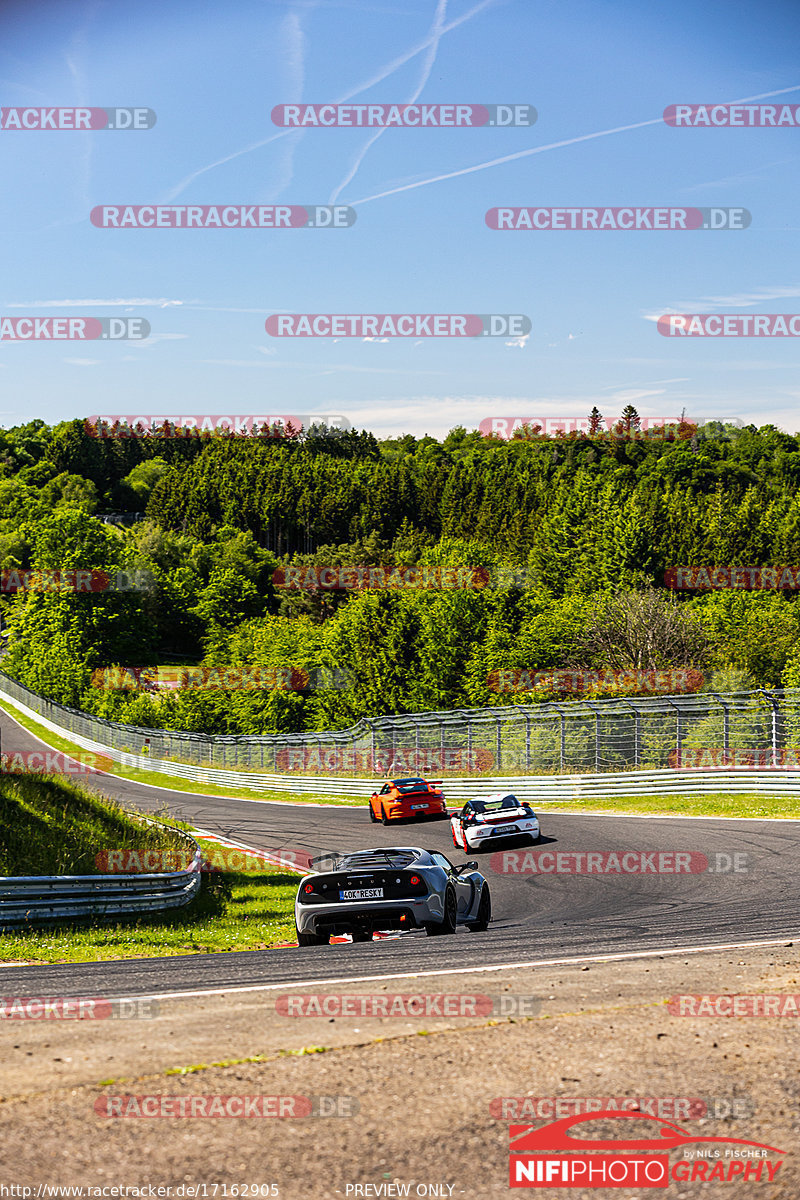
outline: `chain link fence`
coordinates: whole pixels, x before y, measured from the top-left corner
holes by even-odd
[[[586,700],[406,714],[362,720],[347,730],[238,736],[214,736],[180,731],[140,728],[112,722],[47,700],[0,671],[0,694],[4,693],[65,730],[120,752],[199,767],[248,772],[352,776],[402,774],[495,776],[505,774],[571,774],[729,766],[800,767],[800,689]]]

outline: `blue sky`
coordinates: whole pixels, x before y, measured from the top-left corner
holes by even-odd
[[[792,339],[667,340],[651,318],[665,312],[800,312],[797,199],[800,128],[672,129],[660,119],[666,105],[770,97],[800,105],[800,6],[781,0],[644,4],[639,0],[250,0],[113,2],[0,3],[0,103],[4,106],[138,105],[157,111],[157,125],[148,131],[0,131],[0,315],[145,316],[153,330],[146,343],[0,343],[0,422],[7,426],[39,416],[49,422],[93,414],[339,413],[379,435],[443,433],[491,416],[582,417],[595,405],[611,420],[630,402],[646,417],[730,417],[798,430],[800,346]],[[387,129],[280,130],[270,120],[274,104],[304,102],[407,102],[529,103],[539,117],[533,128]],[[263,321],[274,313],[525,313],[533,323],[527,339],[431,340],[282,339],[268,337]],[[743,206],[753,214],[750,229],[732,232],[495,232],[485,226],[484,213],[495,205],[588,206]],[[333,200],[356,208],[357,222],[347,230],[97,229],[88,218],[99,204],[326,204]]]

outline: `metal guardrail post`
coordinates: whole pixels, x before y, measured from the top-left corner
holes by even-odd
[[[676,762],[679,767],[681,764],[682,739],[681,722],[681,710],[678,705],[673,702],[670,698],[665,697],[666,702],[670,704],[675,709],[676,715]]]
[[[590,701],[583,701],[595,714],[595,767],[596,773],[600,773],[600,710],[595,707]]]
[[[560,771],[563,773],[565,765],[565,760],[566,756],[565,751],[565,738],[566,716],[563,709],[556,703],[549,701],[547,706],[558,710],[560,721]]]
[[[772,757],[773,765],[777,765],[778,745],[778,721],[777,721],[779,709],[777,701],[773,693],[768,692],[764,689],[759,689],[761,693],[765,696],[770,704],[772,712],[772,733],[771,737],[772,747]]]
[[[730,746],[729,733],[730,733],[729,706],[727,702],[716,692],[709,692],[715,698],[723,709],[723,750],[726,760],[728,755]]]
[[[640,712],[628,697],[625,701],[634,711],[634,769],[638,769],[640,764]]]
[[[501,721],[499,715],[496,719],[496,768],[501,768],[502,762],[501,726]]]

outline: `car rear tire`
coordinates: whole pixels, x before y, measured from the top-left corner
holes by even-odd
[[[429,936],[436,936],[450,934],[455,934],[457,919],[457,903],[454,891],[449,887],[445,893],[444,910],[444,920],[440,922],[426,922],[426,928]]]
[[[385,811],[382,807],[381,812],[381,823],[385,826],[389,825],[390,820]]]
[[[375,815],[373,807],[371,801],[369,804],[369,818],[372,823],[377,823],[377,819]]]
[[[491,899],[488,886],[484,885],[481,894],[476,921],[467,923],[467,928],[472,932],[482,932],[487,930],[491,919]]]
[[[298,930],[297,935],[299,946],[326,945],[330,943],[330,934],[318,933],[302,933]]]

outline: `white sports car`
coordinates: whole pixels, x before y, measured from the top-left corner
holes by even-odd
[[[538,818],[529,804],[519,800],[511,793],[498,792],[485,798],[468,801],[460,812],[451,817],[451,827],[454,845],[467,852],[490,847],[500,841],[523,838],[535,843],[540,839],[540,828]]]

